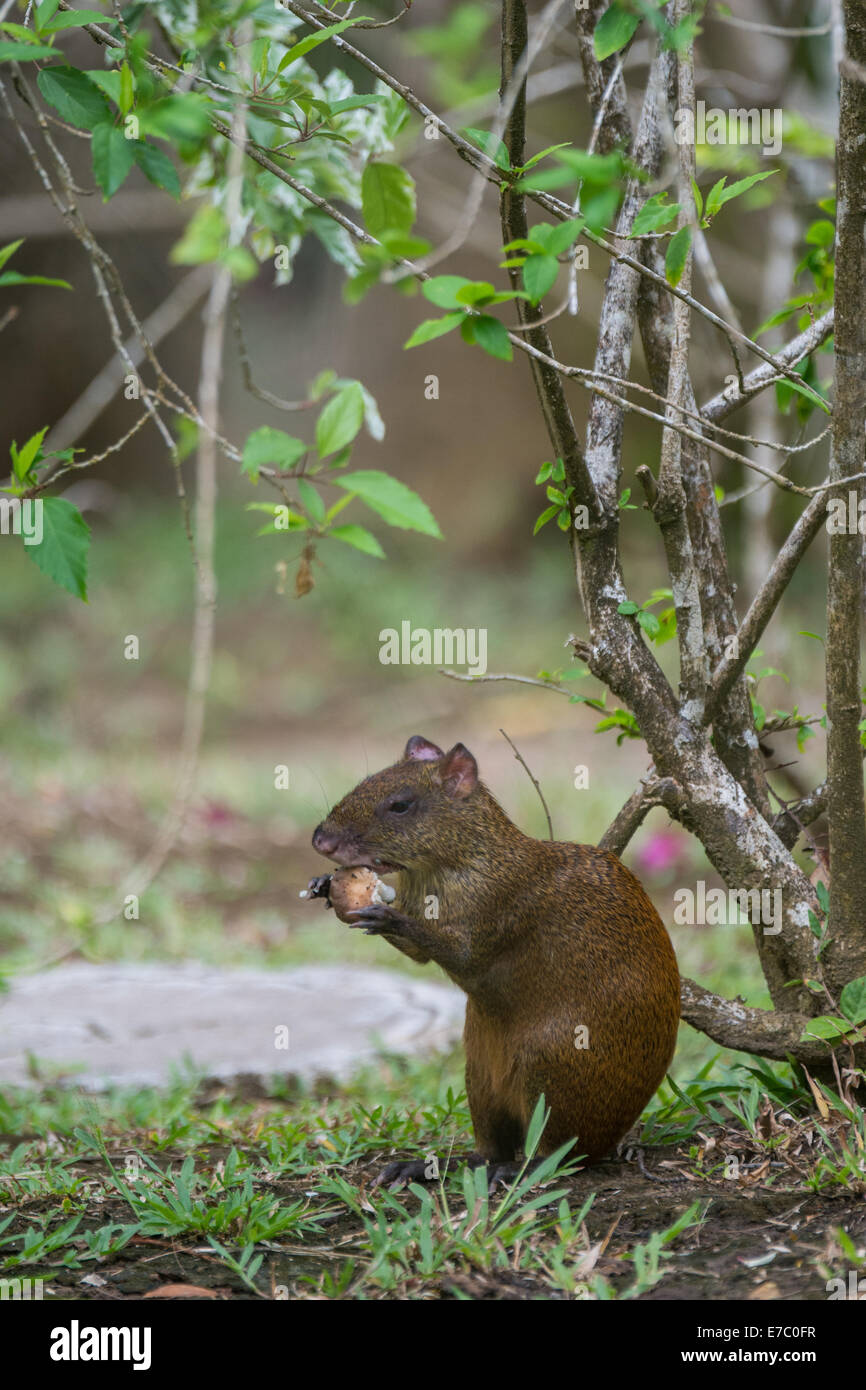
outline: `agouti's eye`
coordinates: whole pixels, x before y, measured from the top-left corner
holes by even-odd
[[[388,808],[389,811],[397,814],[402,814],[410,810],[411,802],[404,800],[398,800],[390,804]]]

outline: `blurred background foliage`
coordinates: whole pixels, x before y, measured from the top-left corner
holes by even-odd
[[[165,869],[142,897],[140,920],[97,925],[101,909],[151,843],[172,798],[188,668],[193,574],[166,453],[152,426],[67,491],[93,528],[88,605],[51,585],[11,538],[3,538],[0,607],[0,834],[0,970],[31,969],[74,950],[92,959],[184,959],[246,965],[333,957],[416,969],[382,942],[351,933],[297,893],[322,866],[308,840],[328,806],[367,772],[395,759],[410,733],[471,746],[493,791],[525,831],[547,833],[538,797],[498,730],[508,731],[543,786],[558,838],[597,841],[648,764],[643,744],[594,731],[599,714],[556,693],[523,685],[453,683],[430,668],[382,666],[379,631],[400,626],[488,629],[488,671],[526,674],[569,669],[568,634],[583,632],[567,539],[552,525],[531,536],[544,497],[533,481],[549,450],[525,362],[501,363],[449,336],[406,354],[401,347],[428,309],[419,299],[379,285],[355,306],[343,301],[344,276],[309,237],[285,286],[266,263],[242,292],[242,317],[258,385],[298,400],[322,368],[365,382],[388,427],[383,443],[359,435],[352,466],[386,470],[418,491],[440,522],[442,541],[371,524],[388,554],[378,561],[331,543],[318,548],[311,592],[296,600],[293,582],[302,543],[286,533],[257,538],[261,518],[244,507],[265,494],[222,459],[216,560],[219,588],[215,654],[199,780],[185,831]],[[706,18],[698,45],[698,94],[710,105],[784,107],[786,136],[776,178],[759,187],[712,231],[713,256],[749,333],[811,282],[806,233],[831,190],[835,92],[829,39],[781,40]],[[112,354],[84,255],[46,199],[19,145],[7,132],[1,150],[0,244],[25,235],[16,263],[22,271],[69,279],[75,292],[22,288],[18,317],[0,334],[4,437],[21,440],[61,418]],[[493,111],[498,66],[496,5],[425,0],[364,46],[456,125],[483,126]],[[718,881],[697,843],[654,810],[626,853],[670,927],[683,972],[756,1005],[768,1003],[747,927],[673,927],[674,888]],[[111,202],[82,198],[91,226],[118,264],[134,305],[148,313],[187,272],[168,260],[197,202],[174,202],[135,171]],[[813,634],[824,632],[824,533],[792,582],[754,665],[785,671],[761,682],[762,704],[820,714],[823,664]],[[568,13],[530,87],[530,149],[564,139],[585,147],[590,133]],[[399,138],[399,158],[418,183],[418,232],[437,245],[453,227],[470,175],[445,142],[426,140],[414,115]],[[724,510],[742,609],[801,507],[767,488]],[[622,513],[628,594],[639,603],[668,581],[656,527],[641,508]],[[560,359],[590,366],[607,258],[594,247],[580,276],[580,313],[555,327]],[[224,433],[238,445],[262,423],[299,433],[313,418],[283,415],[246,393],[230,347],[221,399]],[[495,193],[489,194],[465,247],[441,269],[504,284]],[[798,752],[795,733],[770,738],[778,788],[789,796],[822,778],[822,730]],[[692,365],[699,401],[719,390],[732,366],[725,342],[696,320]],[[202,321],[197,308],[159,352],[171,376],[195,391]],[[792,441],[803,436],[791,401],[781,415],[771,400],[735,417],[732,426]],[[125,433],[138,406],[117,396],[76,442],[93,454]],[[636,467],[657,461],[658,430],[634,416],[626,418],[623,487],[633,487]],[[699,167],[739,176],[768,165],[754,148],[702,148]],[[625,62],[630,97],[639,103],[651,48],[638,39]],[[795,456],[790,475],[809,484],[823,477],[827,442]],[[811,5],[765,3],[749,17],[807,25]],[[675,1072],[686,1075],[715,1048],[686,1029]],[[717,483],[729,495],[753,480],[717,459]],[[92,188],[83,142],[68,141],[75,175]],[[309,58],[321,76],[338,60],[328,44]],[[675,680],[676,643],[658,648],[659,660]],[[589,396],[569,386],[575,416],[585,421]],[[76,34],[68,50],[85,67],[89,40]],[[795,331],[795,321],[761,336],[769,347]],[[124,638],[139,637],[140,660],[124,660]],[[274,789],[275,766],[289,766],[289,790]],[[827,377],[827,358],[816,357],[810,380]],[[589,788],[574,788],[577,766],[589,768]],[[430,373],[438,378],[438,400],[424,395]],[[647,380],[638,346],[632,373]]]

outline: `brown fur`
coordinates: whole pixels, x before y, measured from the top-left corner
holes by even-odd
[[[478,1150],[486,1160],[510,1160],[523,1143],[534,1107],[542,1091],[551,1112],[539,1152],[548,1153],[572,1137],[591,1162],[608,1152],[636,1120],[662,1080],[674,1052],[679,1015],[679,977],[674,953],[664,925],[638,880],[615,856],[588,845],[537,841],[520,832],[480,781],[472,755],[459,744],[447,754],[422,739],[413,739],[403,760],[364,780],[335,807],[314,837],[314,844],[342,864],[399,865],[393,934],[383,925],[385,938],[416,960],[437,962],[468,995],[465,1029],[466,1083]],[[588,1028],[588,1045],[576,1047],[576,1028]],[[438,917],[429,917],[431,896],[438,901]],[[411,808],[399,814],[389,809],[396,801]]]

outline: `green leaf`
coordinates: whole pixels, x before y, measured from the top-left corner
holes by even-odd
[[[328,534],[362,552],[377,558],[385,558],[385,552],[376,537],[363,526],[352,524],[345,524],[331,529]]]
[[[151,183],[165,190],[173,197],[180,198],[180,183],[177,171],[169,157],[157,147],[140,141],[133,142],[135,159],[142,171]]]
[[[474,340],[483,350],[493,357],[510,362],[513,356],[511,344],[505,327],[500,320],[488,315],[483,315],[472,320],[472,326],[474,330]]]
[[[384,231],[380,238],[382,245],[391,256],[409,258],[424,255],[431,249],[431,244],[425,239],[409,235],[399,231]],[[411,285],[414,293],[414,284]]]
[[[341,114],[345,112],[368,107],[384,103],[388,98],[383,94],[361,94],[334,102],[328,103],[331,115]]]
[[[0,31],[10,34],[17,40],[30,46],[39,46],[39,39],[36,33],[25,25],[10,21],[4,20],[0,22]]]
[[[120,107],[121,91],[121,78],[120,71],[116,69],[96,69],[94,70],[87,70],[85,74],[111,101]]]
[[[326,508],[323,499],[314,485],[306,479],[298,479],[298,486],[299,495],[304,506],[311,518],[318,526],[325,522]]]
[[[262,465],[273,465],[281,469],[290,469],[307,450],[307,445],[301,440],[290,436],[282,430],[264,425],[249,435],[244,446],[241,469],[256,482]]]
[[[42,539],[40,545],[25,545],[26,552],[38,567],[56,583],[83,601],[87,601],[87,563],[90,540],[90,529],[78,509],[63,497],[42,498]]]
[[[506,146],[501,139],[494,139],[493,133],[481,129],[470,127],[464,127],[461,133],[477,144],[482,151],[501,169],[505,171],[510,170],[511,166]]]
[[[585,222],[583,216],[569,219],[549,228],[546,244],[546,249],[549,254],[557,256],[562,254],[571,247],[583,229]]]
[[[346,29],[363,21],[369,21],[369,17],[360,16],[341,21],[318,31],[295,44],[284,56],[278,66],[277,71],[282,72],[292,63],[296,61],[335,35],[341,33]]]
[[[361,189],[363,214],[368,229],[373,236],[378,237],[387,231],[409,232],[414,221],[416,209],[415,186],[411,177],[400,166],[372,159],[366,164],[362,177]]]
[[[16,271],[8,271],[0,274],[0,287],[7,286],[14,286],[31,284],[52,286],[73,289],[68,282],[58,279],[36,275],[32,276],[22,274]]]
[[[714,216],[724,204],[746,192],[754,185],[774,175],[779,171],[774,169],[749,176],[740,180],[729,186],[725,186],[727,178],[722,178],[712,188],[706,202],[705,214],[708,218]]]
[[[333,478],[335,484],[358,496],[390,525],[404,529],[414,530],[433,537],[441,538],[441,532],[430,510],[420,497],[402,482],[383,472],[376,470],[363,470]]]
[[[0,249],[0,270],[11,257],[20,247],[23,243],[24,237],[7,244]]]
[[[807,398],[813,405],[817,405],[826,413],[830,414],[830,407],[823,397],[805,383],[792,377],[785,377],[784,382],[777,382],[777,387],[783,386]]]
[[[118,20],[95,10],[85,10],[66,11],[56,14],[49,20],[40,26],[42,33],[52,33],[67,29],[80,27],[90,24],[98,24],[104,27],[117,25]]]
[[[562,142],[547,147],[530,158],[522,167],[522,172],[526,172],[543,159],[561,149],[567,148],[571,142]]]
[[[524,264],[522,272],[523,283],[532,304],[536,306],[556,281],[559,269],[559,264],[555,256],[546,254],[541,255],[533,254],[528,257]]]
[[[640,610],[638,605],[632,601],[624,601],[618,605],[618,612],[623,615],[628,616],[632,616],[638,613]]]
[[[93,130],[91,144],[94,175],[106,201],[120,188],[136,161],[135,142],[126,138],[121,128],[106,122],[96,126]]]
[[[690,225],[685,225],[676,232],[669,243],[665,260],[665,274],[669,284],[676,286],[679,282],[685,269],[691,246],[692,231]]]
[[[37,29],[41,28],[44,24],[57,10],[59,6],[59,0],[43,0],[37,7],[35,15],[35,22]]]
[[[207,98],[195,93],[187,93],[163,98],[139,113],[141,134],[152,135],[160,139],[196,142],[211,130],[210,115],[211,106]]]
[[[227,235],[227,228],[223,211],[207,203],[200,206],[186,226],[180,239],[172,248],[169,258],[175,264],[199,264],[217,260],[224,248]]]
[[[819,219],[811,224],[806,233],[805,240],[807,244],[827,247],[832,246],[835,238],[835,227],[833,223],[824,219]]]
[[[17,41],[0,41],[0,62],[7,61],[24,61],[55,58],[58,51],[48,46]]]
[[[790,298],[783,308],[770,316],[754,329],[754,336],[758,337],[771,328],[785,322],[805,306],[814,304],[815,300],[814,291]]]
[[[26,478],[38,455],[42,442],[49,427],[47,426],[29,438],[23,446],[13,454],[13,464],[15,476],[21,481]]]
[[[220,254],[219,261],[230,271],[233,278],[237,283],[244,283],[254,278],[258,274],[259,265],[252,253],[244,246],[237,244],[225,248]]]
[[[487,303],[497,298],[494,286],[490,282],[482,281],[469,282],[459,289],[456,294],[456,299],[461,306],[471,307]]]
[[[596,23],[593,38],[593,45],[596,58],[602,61],[617,52],[627,44],[633,36],[640,22],[640,16],[626,9],[615,0]]]
[[[801,1041],[816,1038],[830,1041],[842,1036],[849,1030],[850,1024],[844,1019],[825,1015],[810,1019],[801,1036]]]
[[[465,277],[453,275],[442,275],[422,283],[422,294],[428,301],[441,308],[454,309],[459,308],[458,292],[475,283]]]
[[[364,416],[364,396],[359,382],[351,382],[328,401],[318,418],[316,426],[316,444],[320,459],[343,448],[354,440],[363,424]]]
[[[417,327],[404,345],[407,349],[423,344],[444,335],[452,330],[462,322],[465,316],[461,312],[446,315],[441,318],[425,320]]]
[[[134,101],[134,83],[132,73],[128,63],[124,61],[120,70],[120,87],[118,104],[123,115],[127,114],[132,108]]]
[[[89,130],[110,119],[110,109],[103,95],[93,81],[78,69],[66,66],[58,66],[44,69],[37,75],[37,84],[44,99],[58,112],[62,119],[80,129]]]
[[[543,511],[536,520],[533,530],[533,535],[536,535],[542,527],[548,523],[553,517],[558,515],[560,508],[558,505],[552,505]]]
[[[866,1021],[866,975],[851,981],[843,987],[840,997],[840,1008],[845,1017],[853,1023],[860,1023]]]
[[[662,192],[648,199],[639,210],[633,222],[629,235],[634,238],[657,230],[666,226],[676,218],[680,211],[680,203],[668,203],[668,192]]]
[[[661,623],[656,615],[646,610],[640,610],[637,615],[637,621],[639,625],[647,634],[652,641],[659,636],[661,629]]]

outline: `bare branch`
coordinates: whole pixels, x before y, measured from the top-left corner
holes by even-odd
[[[554,841],[555,837],[549,808],[540,785],[522,755],[503,728],[499,731],[509,744],[513,751],[516,759],[525,770],[535,788],[543,807],[547,821],[550,841]]]
[[[78,440],[113,399],[122,383],[126,364],[116,353],[53,427],[46,441],[45,450],[63,449]],[[178,326],[206,292],[211,277],[208,267],[198,267],[177,284],[162,303],[142,324],[143,331],[153,348]],[[125,342],[127,359],[136,367],[140,366],[146,355],[138,334],[133,332]]]
[[[200,413],[204,427],[198,439],[195,546],[196,586],[191,659],[180,759],[180,770],[172,804],[148,853],[130,875],[122,895],[140,895],[156,877],[183,830],[195,784],[211,668],[216,604],[216,580],[214,557],[217,474],[216,434],[219,426],[219,404],[226,317],[232,289],[231,270],[219,262],[210,268],[211,286],[204,317],[199,389]],[[226,211],[230,242],[239,240],[243,154],[241,142],[234,141],[228,162]],[[238,101],[233,112],[232,132],[240,137],[246,122],[246,105]],[[238,52],[242,54],[253,33],[248,19],[240,27]]]
[[[827,492],[821,492],[814,496],[799,518],[778,554],[765,581],[752,603],[736,634],[736,655],[724,655],[712,676],[708,696],[706,719],[710,721],[742,673],[805,553],[823,523],[827,509]]]
[[[807,1014],[763,1010],[750,1007],[738,1000],[728,1000],[684,977],[681,981],[681,1015],[683,1020],[724,1047],[778,1060],[786,1060],[790,1057],[809,1065],[826,1064],[832,1051],[825,1040],[800,1041],[811,1020]]]
[[[755,369],[744,378],[744,391],[732,386],[714,397],[701,407],[700,413],[707,421],[718,422],[780,379],[781,375],[770,365],[765,364]],[[775,355],[775,362],[793,368],[808,355],[822,345],[833,334],[834,314],[832,308],[807,328]]]
[[[563,459],[567,482],[574,490],[574,504],[586,507],[591,530],[598,528],[603,522],[602,505],[582,452],[560,376],[552,360],[552,344],[545,325],[539,324],[526,330],[526,340],[516,334],[510,335],[513,341],[535,358],[532,364],[533,376],[542,413],[556,457]],[[501,92],[510,90],[527,44],[527,24],[525,0],[503,0],[501,54]],[[525,119],[525,84],[518,83],[514,103],[503,132],[503,139],[512,167],[521,165],[524,157]],[[503,243],[526,237],[528,232],[524,197],[516,190],[506,185],[501,194],[500,213]],[[517,299],[520,320],[528,323],[530,316],[525,300]],[[543,305],[535,310],[538,317],[544,317]],[[517,282],[513,271],[509,273],[513,285]]]
[[[689,307],[680,300],[675,302],[667,394],[672,403],[665,412],[669,425],[663,430],[657,494],[652,510],[662,533],[676,607],[681,689],[688,717],[698,720],[702,717],[707,666],[699,588],[690,532],[686,515],[686,498],[681,467],[681,435],[668,426],[676,422],[679,404],[687,405],[691,392],[688,364],[690,325]],[[680,161],[678,188],[680,208],[678,230],[689,229],[690,243],[680,282],[689,290],[691,283],[691,238],[696,221],[692,185],[694,177],[694,146],[688,141],[679,145]],[[678,105],[681,110],[695,111],[693,49],[691,45],[677,56]],[[689,12],[688,0],[674,0],[674,22],[681,22]]]
[[[598,847],[620,856],[650,811],[655,807],[665,806],[672,818],[677,818],[684,803],[684,790],[671,778],[661,778],[648,774],[637,787],[598,842]]]
[[[863,603],[863,547],[860,532],[833,528],[830,534],[826,658],[828,734],[827,804],[831,874],[829,887],[832,936],[824,960],[831,987],[837,993],[847,981],[866,974],[866,818],[859,724],[862,718],[860,645]],[[863,468],[866,409],[866,164],[862,155],[866,121],[866,86],[843,75],[840,86],[840,110],[836,160],[837,208],[837,237],[834,291],[835,315],[835,403],[830,475],[833,482],[842,482],[860,506],[864,486],[853,482]],[[842,0],[846,52],[855,63],[866,64],[866,11],[861,0]]]

